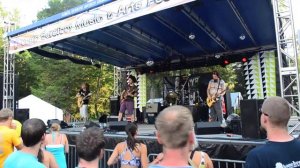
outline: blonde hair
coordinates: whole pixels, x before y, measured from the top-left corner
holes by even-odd
[[[0,122],[6,121],[10,118],[8,117],[13,117],[13,111],[11,109],[7,108],[3,108],[2,110],[1,108],[0,115]]]
[[[60,126],[58,123],[52,123],[51,127],[51,131],[59,131],[61,127]]]
[[[181,148],[187,145],[189,136],[191,131],[193,131],[193,125],[194,125],[191,111],[187,108],[182,106],[172,106],[163,110],[158,116],[156,120],[155,125],[157,130],[160,135],[163,145],[164,146],[172,149]]]

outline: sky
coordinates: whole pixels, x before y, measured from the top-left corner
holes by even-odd
[[[0,0],[1,3],[5,10],[9,10],[18,9],[20,13],[21,18],[21,22],[20,23],[21,27],[31,24],[32,22],[36,20],[36,16],[37,12],[47,7],[47,4],[48,0]],[[300,32],[300,0],[292,0],[293,8],[294,23],[296,31],[299,30]]]

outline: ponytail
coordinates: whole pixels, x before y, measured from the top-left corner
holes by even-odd
[[[43,163],[44,157],[44,155],[42,149],[39,149],[37,157],[39,162],[42,163]]]
[[[137,126],[133,123],[128,123],[126,126],[125,131],[126,129],[127,136],[128,134],[126,141],[127,139],[127,145],[129,149],[134,150],[135,150],[137,142],[138,143],[140,142],[134,138],[134,137],[137,132]]]

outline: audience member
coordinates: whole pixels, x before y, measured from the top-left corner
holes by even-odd
[[[209,156],[205,152],[201,151],[197,151],[196,149],[199,145],[197,139],[196,140],[196,135],[194,135],[195,139],[194,140],[194,145],[193,145],[189,156],[189,165],[190,165],[194,168],[213,168],[213,164]]]
[[[105,143],[104,138],[103,132],[100,128],[94,127],[90,127],[83,132],[77,137],[76,141],[76,145],[77,151],[79,158],[79,163],[78,168],[98,168],[99,166],[99,161],[103,156]]]
[[[120,159],[121,167],[122,168],[126,167],[127,168],[138,168],[141,164],[143,168],[147,168],[148,166],[147,152],[147,148],[145,144],[143,144],[137,140],[136,141],[137,129],[137,125],[133,123],[128,123],[125,128],[126,132],[128,136],[126,140],[126,141],[118,143],[113,152],[107,163],[108,165],[109,166],[114,164],[118,162],[118,158]]]
[[[193,126],[194,126],[193,121],[192,114],[188,108],[181,106],[172,106],[167,108],[160,112],[156,119],[155,126],[157,130],[156,134],[158,142],[163,145],[163,155],[162,159],[159,163],[154,165],[150,165],[149,168],[154,168],[175,167],[179,167],[192,168],[188,164],[189,153],[191,148],[192,148],[195,140]]]
[[[50,131],[51,129],[51,133],[46,135],[45,141],[43,145],[45,146],[46,150],[53,154],[57,163],[59,166],[59,168],[67,168],[66,161],[65,153],[68,153],[69,149],[68,139],[67,138],[65,134],[61,134],[60,131],[60,125],[57,123],[53,123],[51,126]]]
[[[14,120],[13,118],[11,125],[10,129],[11,127],[11,129],[15,129],[17,133],[18,136],[21,137],[21,131],[22,125],[18,120]]]
[[[17,131],[13,129],[10,129],[12,125],[13,112],[9,109],[2,109],[0,112],[0,156],[0,167],[3,167],[5,159],[14,151],[14,147],[16,147],[19,151],[22,147],[22,141],[20,137],[18,135]]]
[[[191,149],[191,151],[189,155],[189,159],[188,161],[189,165],[193,167],[194,168],[213,168],[213,164],[210,158],[205,152],[201,151],[197,151],[196,149],[199,145],[197,141],[195,134],[194,136],[194,143]],[[159,153],[161,154],[158,154],[156,158],[155,158],[151,164],[157,164],[161,161],[162,161],[164,155],[162,154],[164,153]]]
[[[266,130],[268,142],[264,145],[257,147],[249,152],[246,159],[246,168],[271,168],[296,167],[300,167],[300,157],[299,153],[300,149],[300,141],[297,139],[295,139],[288,133],[287,126],[291,113],[290,108],[288,102],[284,98],[278,97],[270,97],[264,101],[261,110],[261,114],[260,119],[261,127]]]
[[[51,153],[47,151],[42,148],[41,148],[38,153],[38,160],[39,162],[44,164],[47,168],[59,168],[54,157]]]
[[[38,162],[37,156],[42,143],[45,137],[46,127],[46,126],[42,120],[38,119],[30,119],[25,121],[22,127],[21,134],[22,139],[23,139],[24,146],[21,151],[17,151],[13,153],[5,160],[4,164],[4,168],[45,168],[45,167],[42,163]]]

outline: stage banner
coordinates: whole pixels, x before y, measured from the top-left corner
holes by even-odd
[[[81,34],[102,28],[119,23],[142,16],[153,13],[170,8],[187,3],[191,2],[196,0],[119,0],[110,3],[90,10],[67,18],[62,20],[24,33],[10,38],[10,44],[9,53],[12,54],[21,51],[64,39]]]

